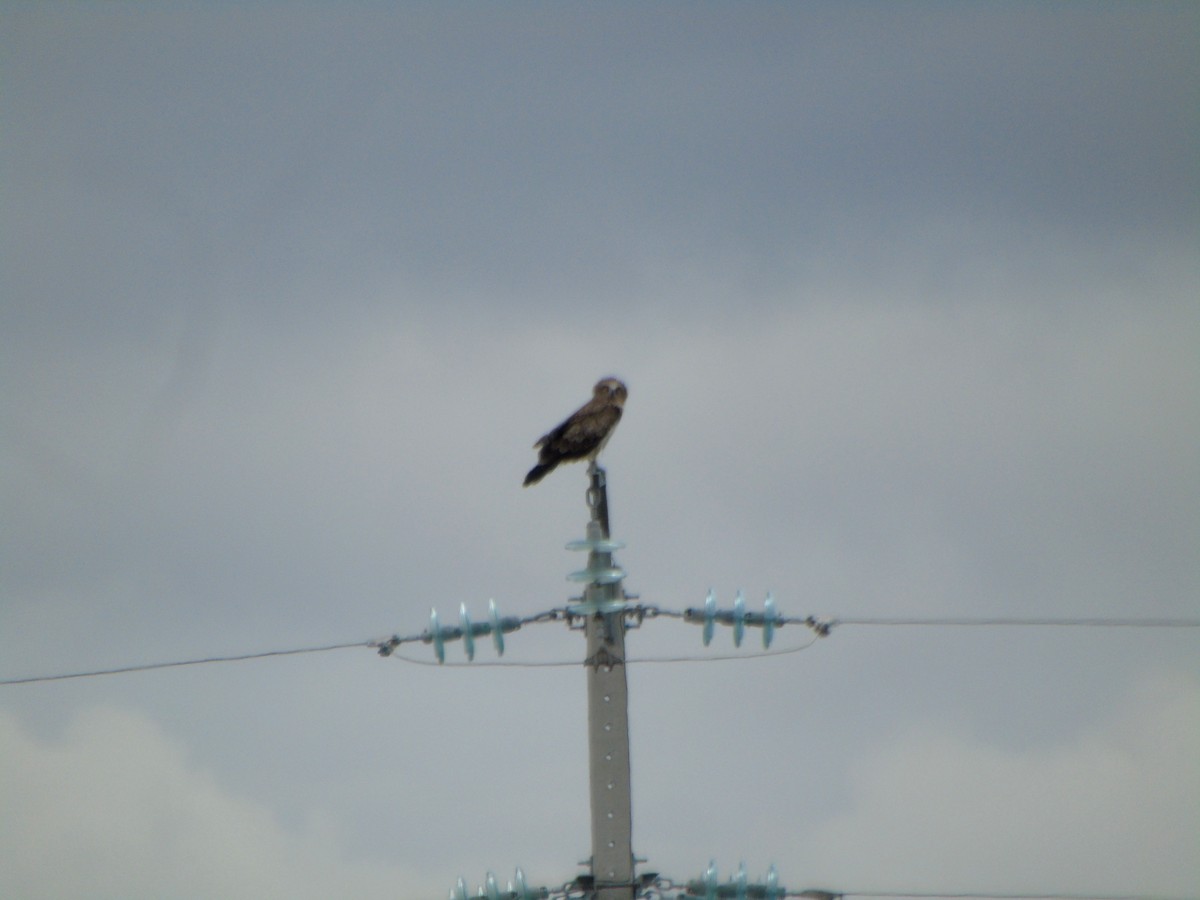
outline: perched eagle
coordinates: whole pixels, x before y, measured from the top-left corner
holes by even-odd
[[[531,469],[524,480],[524,486],[534,485],[561,463],[582,460],[594,461],[607,442],[621,417],[627,394],[626,386],[618,379],[609,377],[601,380],[594,387],[593,398],[558,426],[537,441],[533,447],[539,450],[538,464]]]

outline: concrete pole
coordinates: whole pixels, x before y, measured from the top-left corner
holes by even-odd
[[[601,610],[589,613],[586,621],[589,758],[592,846],[591,866],[597,900],[633,900],[634,864],[632,846],[632,829],[628,697],[625,661],[625,626],[623,609],[612,610],[625,599],[619,581],[611,583],[590,583],[585,590],[584,604]],[[592,480],[587,499],[593,515],[588,537],[598,530],[603,540],[609,539],[605,472],[593,463],[589,471]],[[593,548],[589,553],[589,569],[600,570],[613,568],[611,549]]]

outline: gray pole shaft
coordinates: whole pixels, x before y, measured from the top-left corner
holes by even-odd
[[[632,829],[628,697],[625,658],[625,629],[623,612],[591,613],[586,622],[590,793],[592,846],[591,866],[597,900],[633,900],[634,861],[632,847]],[[592,465],[589,504],[606,540],[609,536],[605,472]],[[618,584],[591,584],[586,591],[585,600],[600,602],[619,599],[624,596]],[[593,550],[588,567],[598,569],[612,566],[611,553]]]
[[[592,615],[586,627],[589,666],[587,672],[590,786],[592,838],[592,873],[595,880],[597,900],[632,900],[633,861],[627,679],[624,662],[624,618],[619,615]],[[604,887],[608,883],[622,887]]]

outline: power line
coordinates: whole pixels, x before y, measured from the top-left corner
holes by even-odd
[[[929,617],[842,617],[820,618],[809,616],[804,618],[780,617],[779,625],[803,624],[821,637],[840,626],[915,627],[1053,627],[1161,629],[1200,628],[1200,618],[1005,618]],[[419,634],[385,640],[365,640],[324,645],[141,664],[59,674],[0,679],[0,686],[59,681],[200,665],[318,653],[351,648],[372,648],[384,655],[395,655],[404,662],[422,665],[512,666],[529,668],[578,666],[582,664],[579,660],[542,662],[482,661],[463,664],[420,660],[391,653],[396,647],[404,643],[425,642],[425,635]],[[813,640],[802,645],[784,650],[749,652],[733,654],[630,658],[629,663],[668,663],[718,661],[761,658],[794,653],[811,646]],[[570,619],[565,610],[555,609],[517,620],[523,625]],[[645,618],[663,617],[685,619],[688,613],[646,605],[639,610]]]
[[[789,655],[803,651],[814,645],[818,639],[815,635],[811,640],[794,647],[723,654],[700,654],[673,656],[643,656],[627,657],[623,662],[628,665],[663,664],[748,660]],[[521,661],[511,660],[453,661],[441,662],[435,659],[422,659],[398,653],[388,653],[392,657],[401,662],[430,667],[474,668],[479,667],[542,668],[582,667],[588,665],[587,661],[578,659],[564,660]]]
[[[953,627],[1091,627],[1114,628],[1200,628],[1200,619],[1186,618],[979,618],[960,617],[908,618],[894,617],[890,618],[832,618],[824,621],[831,627],[843,625],[878,626],[930,626]],[[786,620],[803,622],[809,624],[822,622],[811,617],[807,620]]]
[[[788,890],[763,883],[738,885],[732,878],[723,883],[694,880],[681,882],[656,873],[630,885],[637,888],[651,884],[655,891],[646,895],[679,900],[692,900],[699,897],[715,897],[727,900],[737,897],[767,899],[774,897],[792,900],[846,900],[850,898],[890,898],[894,900],[1200,900],[1200,897],[1163,894],[1107,893],[1046,891],[1039,892],[957,891],[938,891],[884,890],[864,891],[817,888]],[[577,880],[547,892],[550,900],[582,900],[586,896]]]
[[[221,656],[213,656],[184,660],[133,665],[97,670],[41,676],[36,676],[0,680],[0,685],[14,685],[75,679],[198,665],[242,661],[274,657],[317,653],[350,648],[377,647],[379,642],[359,641],[347,643]]]
[[[1135,894],[1073,893],[1045,892],[1025,893],[968,892],[939,893],[935,892],[887,891],[848,891],[844,892],[802,891],[788,896],[818,900],[858,897],[867,898],[896,898],[900,900],[1195,900],[1195,898],[1174,897],[1167,895]]]
[[[731,881],[712,885],[716,897],[727,900],[740,896],[762,899],[774,897],[795,900],[847,900],[853,898],[904,900],[1200,900],[1200,898],[1180,895],[1153,894],[1065,892],[1005,892],[983,891],[930,892],[922,891],[837,891],[829,889],[778,890],[774,894],[770,888],[761,884],[747,885],[744,893],[739,893],[736,885]],[[626,885],[639,891],[649,886],[652,890],[636,896],[660,897],[666,900],[694,900],[699,897],[712,896],[710,886],[698,881],[679,882],[657,873],[650,882],[644,878]],[[583,900],[591,895],[591,884],[582,884],[579,879],[559,887],[541,890],[540,895],[548,900]]]

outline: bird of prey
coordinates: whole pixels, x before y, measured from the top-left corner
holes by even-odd
[[[525,477],[524,486],[534,485],[561,463],[583,460],[594,461],[611,436],[620,418],[627,395],[626,386],[616,378],[609,377],[601,380],[594,386],[592,399],[554,429],[539,439],[533,447],[539,450],[538,462]]]

